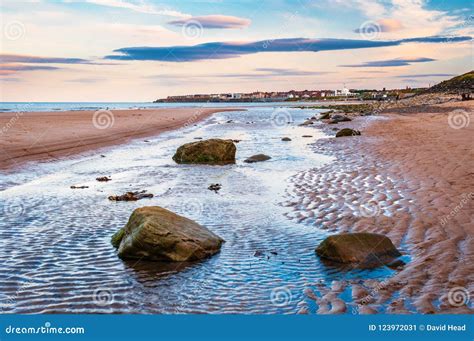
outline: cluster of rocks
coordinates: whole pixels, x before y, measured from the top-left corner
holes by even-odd
[[[150,206],[136,209],[130,217],[126,225],[114,234],[111,239],[111,243],[117,250],[118,256],[123,259],[139,259],[155,261],[176,262],[184,262],[200,260],[211,256],[219,252],[224,240],[206,228],[191,220],[158,206]],[[392,263],[400,254],[391,241],[383,235],[368,233],[352,233],[331,236],[325,239],[316,249],[316,254],[327,261],[343,264],[349,263],[362,267],[373,267]],[[231,140],[213,139],[190,143],[180,146],[173,158],[178,163],[215,164],[234,162],[236,149]],[[134,201],[144,197],[154,197],[145,191],[138,192],[128,192],[120,196],[110,196],[109,200],[120,201]],[[271,159],[268,155],[258,154],[250,157],[243,162],[252,163]],[[221,184],[211,184],[208,189],[218,192],[221,188]],[[253,256],[257,257],[271,257],[258,249]],[[277,251],[271,251],[270,255],[277,255]]]

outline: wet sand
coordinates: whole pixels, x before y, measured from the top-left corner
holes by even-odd
[[[329,285],[316,283],[305,291],[306,296],[316,301],[319,313],[342,313],[350,310],[354,313],[473,313],[472,304],[474,288],[474,154],[474,102],[451,102],[438,105],[422,106],[423,112],[396,108],[377,116],[357,117],[352,121],[331,125],[322,123],[317,125],[334,137],[335,130],[346,127],[360,130],[363,136],[321,139],[313,145],[314,151],[336,156],[336,161],[325,166],[301,172],[292,179],[293,187],[288,191],[289,199],[286,204],[294,209],[289,218],[337,233],[347,231],[359,232],[364,231],[386,234],[411,260],[396,272],[392,278],[383,282],[371,280],[356,280],[336,281]]]
[[[160,108],[158,109],[121,110],[77,111],[49,112],[9,113],[0,113],[0,170],[10,170],[20,166],[29,161],[48,161],[60,158],[65,158],[82,152],[95,150],[99,148],[126,143],[132,139],[155,135],[187,125],[192,125],[216,112],[234,110],[239,109],[211,108]]]

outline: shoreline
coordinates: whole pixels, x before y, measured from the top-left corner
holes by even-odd
[[[353,128],[361,131],[362,136],[320,139],[312,145],[314,152],[336,156],[336,161],[321,167],[300,172],[290,180],[294,186],[287,191],[288,199],[285,205],[294,208],[288,218],[336,233],[347,232],[372,232],[387,235],[409,260],[403,267],[396,269],[389,281],[351,280],[335,281],[329,286],[318,284],[304,292],[307,297],[316,301],[318,308],[317,313],[342,313],[351,310],[353,314],[394,313],[473,313],[472,304],[453,304],[453,297],[472,294],[474,290],[474,241],[474,221],[473,217],[474,191],[472,138],[474,131],[474,124],[464,121],[464,126],[453,127],[448,121],[452,112],[472,112],[474,102],[450,102],[445,104],[423,106],[423,111],[391,108],[374,117],[355,116],[352,121],[331,125],[323,123],[314,125],[334,137],[336,128]],[[344,292],[349,292],[350,301],[342,299]]]
[[[120,110],[84,110],[44,112],[0,113],[0,171],[10,172],[21,167],[30,162],[43,162],[66,158],[75,155],[117,145],[123,144],[135,139],[159,135],[164,132],[181,128],[189,125],[193,125],[217,112],[243,110],[239,108],[191,108],[126,109]]]

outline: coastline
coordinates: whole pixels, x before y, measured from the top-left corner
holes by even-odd
[[[107,147],[123,144],[134,139],[152,136],[189,125],[193,125],[217,112],[242,110],[238,108],[190,108],[181,108],[138,109],[83,111],[0,113],[0,151],[0,171],[11,171],[18,168],[31,161],[48,161],[66,158],[70,156]]]
[[[318,308],[317,313],[342,313],[351,309],[353,314],[387,313],[474,313],[471,306],[453,303],[453,297],[472,294],[474,290],[474,244],[471,237],[474,233],[473,205],[474,193],[472,137],[474,133],[474,124],[465,121],[457,127],[447,120],[453,112],[470,114],[474,106],[472,102],[450,102],[445,104],[423,106],[423,111],[392,108],[374,117],[357,116],[353,121],[333,125],[319,124],[315,126],[334,136],[333,129],[352,128],[361,130],[362,136],[320,139],[313,146],[314,152],[333,155],[337,160],[325,166],[301,172],[292,179],[293,187],[289,189],[287,206],[294,207],[288,218],[335,232],[372,232],[387,235],[409,260],[406,265],[396,269],[392,277],[382,282],[371,280],[354,280],[334,281],[329,288],[319,283],[304,291],[307,297],[316,301]],[[351,301],[341,299],[343,292],[350,292]]]

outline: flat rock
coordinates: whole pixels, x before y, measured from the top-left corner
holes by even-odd
[[[330,123],[335,123],[351,121],[352,120],[348,117],[344,115],[338,114],[334,114],[336,115],[332,115],[330,119]]]
[[[316,249],[316,254],[325,259],[339,263],[355,263],[360,266],[370,268],[380,266],[391,262],[402,254],[396,248],[388,237],[380,234],[370,233],[345,233],[336,235],[330,236],[323,241]]]
[[[150,206],[136,209],[131,215],[127,224],[113,236],[111,242],[117,248],[118,256],[123,259],[139,259],[157,261],[167,261],[172,262],[193,261],[203,259],[213,255],[219,251],[224,240],[206,228],[189,219],[157,206]]]
[[[244,160],[244,162],[248,163],[252,163],[265,161],[271,159],[271,157],[267,155],[263,154],[256,154]]]
[[[287,137],[283,137],[281,140],[286,142],[287,141],[291,141],[291,138]]]
[[[108,199],[112,201],[136,201],[145,198],[152,198],[154,195],[151,193],[146,193],[146,190],[141,190],[143,191],[127,192],[125,194],[119,195],[109,196]]]
[[[224,164],[235,163],[236,146],[232,140],[214,139],[204,140],[195,142],[187,143],[179,147],[173,157],[173,160],[178,163],[205,164]]]

